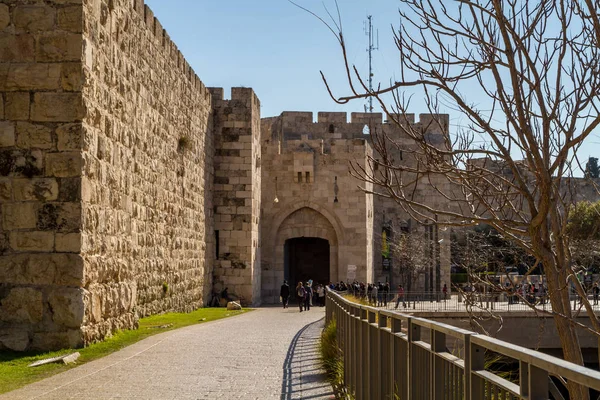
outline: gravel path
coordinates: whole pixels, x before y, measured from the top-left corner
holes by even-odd
[[[309,311],[300,313],[297,308],[262,308],[243,315],[189,327],[153,336],[106,357],[1,396],[0,400],[41,399],[88,399],[92,400],[127,399],[330,399],[334,397],[330,386],[325,382],[323,372],[319,369],[317,346],[319,334],[323,326],[324,308],[313,308]]]

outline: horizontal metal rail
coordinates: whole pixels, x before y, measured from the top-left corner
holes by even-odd
[[[529,294],[524,296],[519,294],[466,292],[444,294],[440,292],[407,292],[402,295],[394,292],[379,293],[375,295],[358,291],[349,290],[343,293],[351,295],[364,302],[369,303],[372,307],[403,311],[436,312],[466,312],[480,310],[484,310],[500,312],[523,311],[531,311],[534,307],[539,310],[551,312],[552,308],[547,295]],[[573,295],[570,302],[571,310],[586,310],[579,296]],[[591,294],[588,298],[593,309],[600,311],[600,300],[595,300]]]
[[[538,352],[470,331],[385,309],[355,303],[328,289],[326,301],[326,322],[336,319],[337,325],[337,339],[344,361],[344,378],[346,386],[356,399],[467,400],[536,400],[556,398],[557,392],[556,381],[574,382],[590,389],[600,392],[600,372],[590,369]],[[518,366],[519,376],[513,378],[501,376],[486,366],[486,354],[499,355],[512,360]]]

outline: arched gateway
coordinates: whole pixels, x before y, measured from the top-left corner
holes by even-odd
[[[279,287],[284,279],[288,280],[290,286],[295,286],[298,281],[305,281],[311,278],[314,282],[325,283],[337,279],[338,271],[338,236],[331,222],[320,212],[310,207],[303,207],[288,214],[279,225],[274,235],[271,262],[263,265],[263,282],[262,299],[263,303],[273,303],[278,301],[279,293]]]

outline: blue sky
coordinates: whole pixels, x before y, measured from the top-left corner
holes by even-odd
[[[338,105],[330,99],[318,71],[323,70],[335,88],[344,89],[342,56],[335,37],[317,19],[285,0],[229,0],[225,1],[203,0],[145,0],[205,85],[228,88],[232,86],[253,87],[261,101],[261,115],[265,117],[278,115],[283,111],[314,111],[332,111],[363,112],[365,102],[358,101],[345,106]],[[395,69],[395,56],[390,24],[398,24],[398,2],[394,0],[344,0],[340,2],[343,26],[348,43],[349,57],[366,76],[368,68],[368,39],[363,30],[363,24],[368,14],[372,14],[375,25],[379,28],[380,50],[374,53],[375,78],[388,82]],[[297,0],[298,3],[325,17],[326,13],[322,0]],[[331,12],[335,12],[334,0],[324,0]]]
[[[340,48],[333,34],[317,19],[285,0],[145,0],[206,86],[225,87],[227,98],[231,86],[252,87],[261,101],[261,117],[277,116],[283,111],[313,111],[315,120],[317,111],[364,112],[366,102],[358,100],[345,105],[338,105],[330,98],[320,77],[320,69],[325,73],[336,95],[348,94]],[[393,26],[397,29],[399,22],[398,7],[401,3],[396,0],[339,0],[343,29],[347,44],[349,60],[367,77],[368,65],[368,39],[364,31],[364,23],[370,13],[379,32],[379,50],[373,53],[374,83],[382,82],[382,86],[394,79],[398,69],[398,55],[391,32]],[[296,2],[322,16],[327,17],[325,6],[336,16],[335,0],[296,0]],[[580,160],[586,160],[589,155],[600,157],[600,140],[597,134],[589,138],[579,151]],[[411,112],[417,114],[428,112],[422,97],[417,90],[411,102]],[[450,110],[442,110],[450,114],[451,130],[463,124],[460,116]],[[475,90],[468,98],[483,105],[486,101]]]

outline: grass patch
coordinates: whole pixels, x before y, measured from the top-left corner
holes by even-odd
[[[344,384],[344,364],[342,355],[337,343],[337,327],[336,320],[332,319],[328,325],[323,329],[319,343],[319,350],[321,366],[326,372],[327,380],[332,386],[337,399],[349,399],[354,398],[348,394]]]
[[[160,333],[187,326],[220,319],[230,316],[238,315],[249,310],[235,311],[229,311],[223,308],[204,308],[188,313],[170,313],[139,319],[139,329],[133,330],[119,331],[111,337],[102,342],[93,344],[85,348],[76,350],[68,349],[53,352],[39,353],[28,353],[6,352],[0,353],[0,394],[8,392],[75,367],[87,362],[103,357],[148,337]],[[27,366],[33,362],[44,359],[68,354],[77,350],[81,355],[77,362],[71,365],[55,364],[49,364],[33,368]]]

